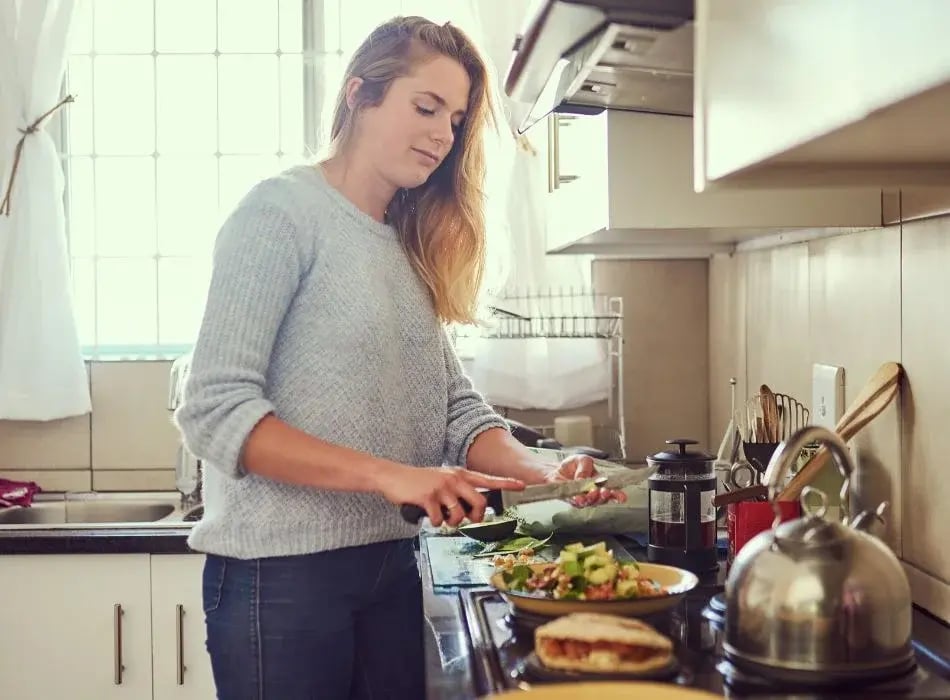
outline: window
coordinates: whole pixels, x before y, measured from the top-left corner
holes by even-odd
[[[314,94],[313,66],[340,61],[336,49],[327,55],[323,17],[314,18],[315,0],[85,0],[75,30],[67,72],[67,91],[79,97],[68,111],[63,134],[67,185],[67,221],[77,319],[84,351],[94,357],[173,355],[188,349],[196,334],[208,283],[211,247],[222,219],[254,182],[304,158],[318,133],[323,96]]]
[[[224,217],[255,182],[303,159],[324,143],[332,104],[348,56],[376,24],[396,14],[425,14],[440,22],[445,11],[441,0],[374,0],[367,3],[343,0],[82,0],[72,39],[65,89],[78,99],[63,112],[62,140],[66,181],[66,211],[77,322],[84,353],[91,358],[138,358],[179,355],[191,348],[205,301],[213,242]]]

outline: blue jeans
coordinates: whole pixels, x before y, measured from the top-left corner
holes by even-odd
[[[365,699],[422,700],[425,696],[423,633],[424,625],[421,586],[411,540],[399,540],[306,555],[243,560],[207,555],[203,577],[203,599],[207,630],[207,643],[219,700],[330,700]]]

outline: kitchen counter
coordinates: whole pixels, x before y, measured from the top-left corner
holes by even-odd
[[[436,588],[433,584],[425,547],[421,547],[419,554],[427,629],[425,650],[427,670],[428,700],[456,700],[479,697],[484,691],[484,681],[476,672],[477,662],[466,625],[463,601],[458,588]],[[189,523],[169,524],[162,527],[61,527],[54,529],[0,529],[0,554],[124,554],[128,553],[181,554],[193,553],[185,543],[191,528]],[[914,635],[919,659],[929,652],[944,660],[950,658],[950,628],[922,611],[914,609]],[[704,583],[706,597],[720,589],[725,573],[721,570],[715,580]],[[623,542],[634,556],[645,558],[634,543]]]
[[[121,527],[36,529],[0,529],[0,554],[122,554],[137,553],[160,554],[183,554],[194,553],[186,543],[191,527],[183,523],[174,527],[152,528],[138,526],[125,528]]]

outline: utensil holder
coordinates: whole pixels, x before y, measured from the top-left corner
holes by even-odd
[[[780,443],[761,443],[747,442],[743,441],[743,450],[747,461],[760,473],[764,473],[774,452]]]
[[[768,501],[744,501],[736,503],[732,503],[727,506],[728,560],[730,566],[745,544],[758,534],[772,528],[775,518],[775,511],[772,503]],[[799,501],[777,502],[780,512],[782,522],[800,517],[802,513]]]

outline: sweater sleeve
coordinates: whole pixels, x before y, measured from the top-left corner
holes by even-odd
[[[175,419],[187,448],[195,455],[232,478],[242,478],[246,473],[241,457],[247,437],[261,419],[275,410],[266,393],[267,370],[278,330],[294,297],[307,264],[307,257],[299,242],[293,222],[280,208],[251,194],[243,201],[222,226],[215,243],[212,274],[202,323],[193,352],[190,371],[185,387],[184,402],[176,412]]]
[[[447,464],[465,466],[468,451],[472,443],[479,434],[488,429],[498,427],[508,429],[507,422],[490,407],[473,387],[468,377],[464,374],[453,345],[447,334],[443,331],[443,350],[447,376],[447,423],[444,447],[444,459]]]

